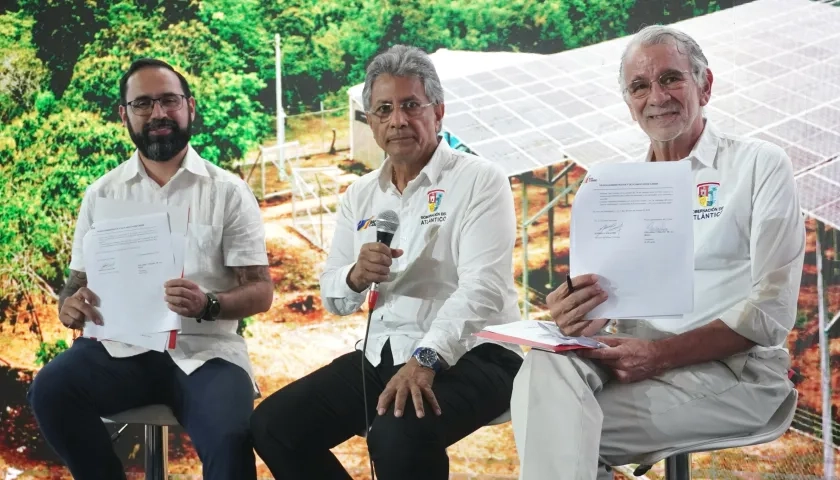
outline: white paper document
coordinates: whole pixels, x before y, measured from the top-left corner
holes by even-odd
[[[570,272],[573,277],[584,274],[595,274],[600,277],[599,284],[608,295],[608,299],[589,313],[587,319],[609,318],[614,319],[627,319],[680,316],[693,310],[693,281],[694,259],[692,201],[693,190],[691,163],[686,161],[594,165],[576,194],[572,207],[570,241]]]
[[[97,221],[84,239],[84,258],[89,288],[101,299],[98,308],[105,325],[98,327],[93,325],[85,330],[85,334],[100,339],[117,339],[129,335],[153,335],[180,329],[180,317],[169,309],[164,299],[164,283],[170,279],[180,277],[182,267],[177,265],[173,237],[170,231],[168,214],[160,213]],[[181,248],[181,262],[183,262],[183,248]]]

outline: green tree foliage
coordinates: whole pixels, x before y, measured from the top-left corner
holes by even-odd
[[[131,154],[125,129],[118,124],[105,122],[95,113],[55,110],[56,103],[50,100],[51,94],[44,94],[35,103],[45,110],[27,113],[4,127],[0,131],[0,213],[0,298],[11,300],[28,291],[41,291],[51,296],[62,282],[69,261],[75,221],[84,191],[97,178],[116,166]]]
[[[93,41],[87,45],[75,67],[75,73],[62,101],[66,107],[98,113],[110,121],[118,121],[119,80],[134,59],[142,57],[154,57],[166,61],[185,74],[199,106],[192,144],[207,160],[226,167],[255,147],[272,125],[257,98],[266,85],[255,72],[246,72],[248,62],[235,45],[214,33],[210,27],[197,18],[172,24],[165,24],[164,7],[158,7],[156,16],[149,16],[136,4],[118,3],[109,8],[108,17],[112,19],[108,27],[97,33]],[[209,14],[214,26],[229,28],[220,22],[223,15]]]
[[[35,364],[42,367],[46,365],[61,353],[69,348],[69,347],[65,340],[60,339],[53,343],[41,342],[35,356]]]
[[[0,122],[7,123],[12,119],[28,111],[32,108],[36,94],[48,85],[49,75],[42,61],[37,58],[36,51],[33,45],[31,32],[34,21],[30,18],[18,12],[10,12],[0,16]]]

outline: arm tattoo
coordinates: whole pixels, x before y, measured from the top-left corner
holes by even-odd
[[[239,285],[245,285],[253,283],[267,282],[271,282],[271,279],[268,266],[260,266],[233,267]]]
[[[70,270],[70,275],[59,295],[59,312],[63,304],[66,299],[76,293],[81,288],[87,286],[87,278],[86,273],[74,270]]]

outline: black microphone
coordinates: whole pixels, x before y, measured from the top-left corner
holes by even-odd
[[[389,247],[399,226],[399,217],[393,210],[386,210],[379,213],[375,219],[376,233],[376,241]],[[374,310],[378,296],[378,283],[374,282],[371,286],[371,294],[369,298],[369,309]]]

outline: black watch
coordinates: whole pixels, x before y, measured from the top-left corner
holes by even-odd
[[[221,307],[220,303],[217,297],[214,293],[210,292],[205,293],[207,300],[207,302],[205,307],[201,314],[197,319],[199,322],[203,320],[211,321],[215,321],[218,317],[220,313]]]

